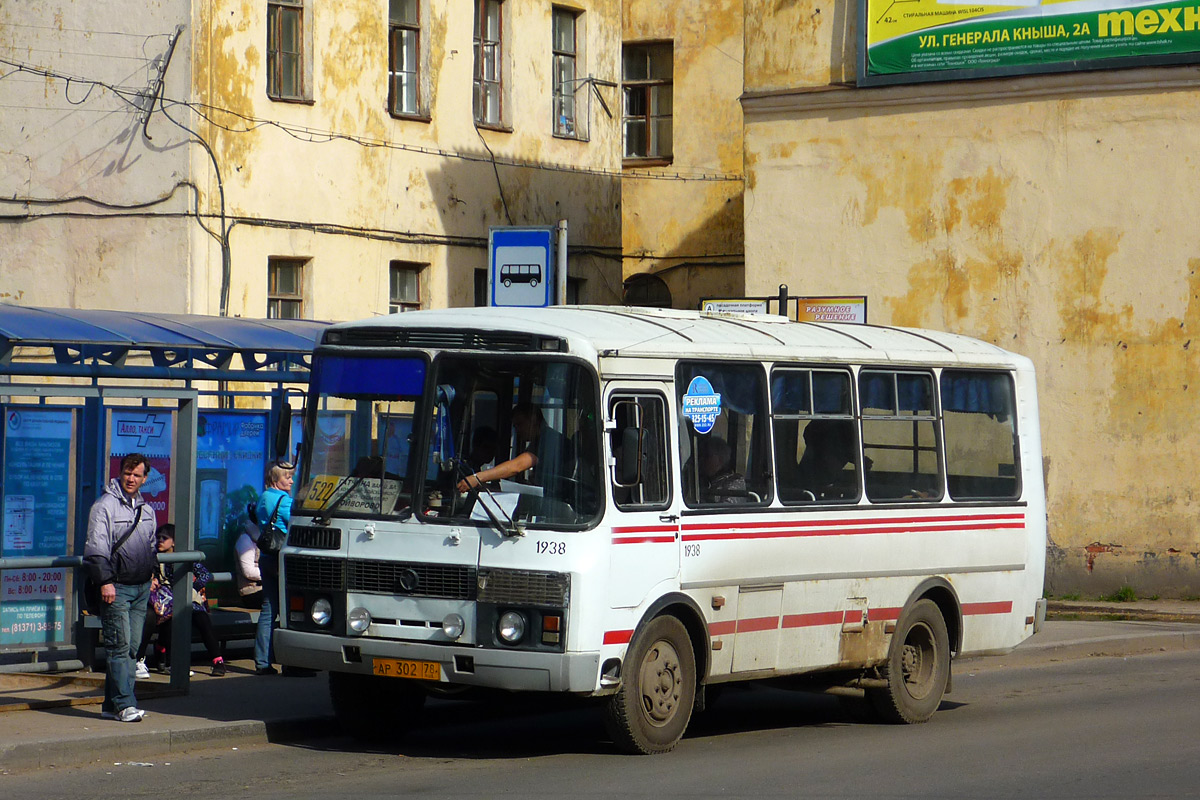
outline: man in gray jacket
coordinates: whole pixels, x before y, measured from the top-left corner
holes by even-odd
[[[122,458],[119,477],[112,479],[90,509],[84,558],[93,579],[100,586],[102,628],[107,656],[107,667],[102,718],[135,723],[143,718],[145,712],[137,708],[134,692],[137,647],[140,641],[148,605],[152,575],[157,563],[155,532],[157,526],[154,509],[143,499],[140,491],[150,470],[148,459],[140,453],[132,453]]]

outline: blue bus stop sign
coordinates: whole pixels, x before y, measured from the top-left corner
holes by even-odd
[[[552,259],[554,227],[491,227],[489,234],[488,305],[506,307],[545,307],[553,304],[555,279]]]

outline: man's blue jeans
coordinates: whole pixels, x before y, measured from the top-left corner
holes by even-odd
[[[104,604],[101,613],[102,629],[107,656],[107,667],[105,683],[105,697],[101,710],[117,713],[128,707],[136,707],[135,686],[136,651],[139,645],[149,602],[150,580],[143,584],[135,585],[115,583],[116,596],[113,602]]]
[[[254,655],[255,665],[258,670],[272,665],[274,658],[272,635],[279,604],[279,576],[275,564],[265,564],[268,558],[277,560],[278,556],[263,556],[260,561],[263,596],[263,602],[257,624]]]

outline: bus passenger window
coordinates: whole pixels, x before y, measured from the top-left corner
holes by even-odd
[[[777,484],[781,500],[785,504],[857,501],[861,494],[858,477],[859,454],[857,428],[852,414],[851,381],[849,372],[817,370],[777,369],[772,373],[771,386],[773,431],[775,442]]]
[[[610,435],[610,451],[614,462],[611,477],[614,501],[620,510],[658,509],[669,505],[669,486],[666,459],[666,437],[665,402],[661,396],[643,396],[614,396],[611,406],[611,416],[617,425]]]
[[[953,499],[1013,499],[1020,495],[1017,440],[1014,419],[1013,383],[1009,374],[999,372],[944,370],[940,380],[949,492]]]
[[[935,414],[932,376],[926,373],[872,370],[863,370],[859,376],[859,398],[862,416],[863,453],[873,466],[865,474],[866,495],[872,501],[935,500],[943,496],[943,486],[938,455],[937,422]]]
[[[680,449],[682,494],[686,504],[695,507],[717,507],[732,504],[768,505],[773,496],[770,462],[769,421],[764,373],[760,365],[726,361],[679,362],[676,371],[676,400],[680,413]]]

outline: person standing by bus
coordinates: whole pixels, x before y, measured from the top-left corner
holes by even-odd
[[[156,519],[155,511],[140,494],[150,469],[149,460],[140,453],[130,453],[121,460],[119,477],[112,479],[90,509],[84,559],[90,570],[92,579],[100,588],[102,630],[107,658],[104,698],[101,711],[102,718],[128,722],[140,722],[146,713],[137,707],[134,693],[136,653],[148,608],[152,577],[157,566]]]
[[[257,624],[254,655],[256,675],[272,675],[278,672],[273,665],[274,657],[272,638],[279,606],[279,554],[260,553],[259,562],[263,596],[262,606]],[[294,464],[279,459],[269,466],[265,478],[266,488],[259,498],[256,508],[256,516],[261,528],[273,523],[287,533],[292,505],[291,491],[294,478]]]

